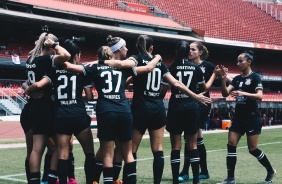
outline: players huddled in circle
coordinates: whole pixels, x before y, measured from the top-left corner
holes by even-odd
[[[81,50],[73,40],[67,40],[60,46],[57,37],[50,33],[42,33],[37,41],[27,60],[26,69],[28,79],[25,85],[25,92],[30,97],[21,114],[21,124],[26,135],[27,153],[25,166],[28,184],[77,184],[74,173],[74,158],[72,152],[72,146],[73,134],[82,146],[85,157],[84,167],[86,184],[96,184],[100,182],[100,176],[103,172],[103,184],[136,184],[138,179],[136,167],[138,148],[144,134],[147,130],[150,137],[151,149],[153,156],[153,168],[152,183],[161,184],[164,166],[163,138],[165,129],[169,132],[171,144],[170,160],[173,184],[181,183],[189,179],[188,170],[191,164],[193,176],[192,183],[197,184],[203,179],[210,179],[207,164],[207,157],[202,132],[210,112],[212,100],[208,92],[215,80],[220,81],[223,97],[230,95],[234,97],[236,101],[235,113],[229,130],[226,161],[227,167],[227,177],[221,184],[235,184],[235,177],[234,172],[237,158],[236,147],[242,135],[246,133],[249,152],[267,169],[267,175],[263,183],[271,183],[276,172],[265,155],[258,147],[258,140],[262,125],[262,121],[259,115],[257,101],[262,99],[263,89],[260,77],[250,68],[254,60],[254,54],[250,52],[241,53],[237,59],[237,65],[241,73],[233,79],[229,77],[227,68],[222,65],[215,66],[206,60],[208,56],[208,49],[200,42],[193,42],[181,41],[177,43],[175,59],[169,67],[164,64],[160,55],[153,55],[153,39],[146,35],[141,35],[137,38],[136,47],[138,53],[127,58],[127,52],[126,41],[119,37],[107,36],[107,45],[102,46],[97,50],[98,60],[85,65],[80,64]],[[94,85],[98,93],[96,113],[98,135],[100,146],[95,155],[92,132],[90,127],[91,119],[87,114],[83,98],[83,90],[87,100],[93,100],[92,89]],[[179,174],[181,142],[182,132],[185,142],[184,150],[185,154],[183,170]],[[167,115],[163,101],[165,89],[171,87],[171,93]],[[133,83],[133,96],[131,105],[125,94],[126,88],[129,83]],[[45,157],[44,173],[41,180],[40,165],[46,144],[49,149]],[[120,180],[119,176],[124,160],[123,175]]]

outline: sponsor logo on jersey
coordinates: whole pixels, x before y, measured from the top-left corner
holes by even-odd
[[[36,64],[26,64],[26,68],[36,68]]]
[[[110,68],[113,68],[109,66],[97,66],[97,70],[102,70]]]
[[[205,68],[206,67],[202,66],[200,67],[203,73],[205,73]]]
[[[177,66],[177,69],[182,70],[195,70],[195,67],[193,66]]]
[[[143,60],[143,63],[146,63],[146,66],[148,62],[149,62],[151,61]],[[161,66],[161,62],[158,62],[156,66]]]
[[[56,70],[56,73],[64,74],[65,73],[72,73],[73,74],[75,72],[71,72],[64,70]]]
[[[246,85],[250,85],[251,83],[251,79],[246,79],[245,85],[246,83]]]

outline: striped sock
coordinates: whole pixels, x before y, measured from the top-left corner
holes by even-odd
[[[180,164],[180,150],[172,150],[171,153],[171,166],[173,179],[173,183],[178,183],[179,170]]]
[[[153,153],[154,157],[153,166],[154,180],[154,184],[160,184],[161,182],[162,177],[163,173],[164,165],[164,156],[163,151],[158,151]]]
[[[199,153],[197,149],[193,149],[195,150],[188,150],[188,154],[190,158],[190,161],[193,173],[193,183],[198,183],[199,181],[199,161],[200,163]]]
[[[122,162],[114,162],[113,165],[113,180],[116,181],[119,177],[120,172],[122,167]]]
[[[208,174],[207,163],[207,158],[206,149],[204,143],[203,138],[198,138],[197,141],[197,147],[199,154],[200,159],[200,163],[201,173]]]
[[[124,174],[126,177],[124,184],[136,184],[137,177],[136,170],[136,163],[135,161],[133,162],[124,164]]]
[[[256,149],[252,151],[250,151],[250,155],[251,154],[258,159],[259,162],[266,168],[267,172],[273,172],[273,169],[269,161],[266,156],[261,150],[257,149]]]
[[[110,168],[103,168],[103,178],[104,176],[103,180],[104,184],[112,184],[113,182],[113,167],[108,167]]]
[[[235,146],[232,146],[228,144],[227,147],[228,152],[226,160],[227,160],[227,166],[228,178],[234,178],[235,166],[237,161],[237,157],[236,148]]]

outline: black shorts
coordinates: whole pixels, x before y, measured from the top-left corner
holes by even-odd
[[[152,109],[144,110],[132,110],[133,120],[133,128],[137,130],[143,135],[147,129],[150,131],[156,130],[161,128],[166,125],[166,116],[165,109],[163,108],[159,109],[155,109],[157,110]]]
[[[55,106],[53,102],[47,102],[45,103],[31,103],[29,112],[28,119],[30,122],[32,126],[33,135],[34,134],[43,134],[47,136],[51,136],[54,135],[54,131],[53,127],[54,121]]]
[[[20,122],[23,129],[25,133],[25,134],[30,130],[32,129],[32,125],[28,118],[29,116],[30,105],[31,104],[27,103],[22,110],[20,117]]]
[[[97,114],[97,120],[98,134],[97,136],[100,140],[105,141],[111,141],[115,140],[122,141],[128,141],[132,139],[133,118],[131,113],[113,112],[106,112],[101,114]]]
[[[168,110],[167,121],[166,130],[171,133],[174,134],[182,134],[183,130],[185,135],[193,135],[198,132],[199,128],[199,109],[193,109],[191,110],[179,110],[181,111]]]
[[[208,120],[208,115],[210,111],[211,107],[211,105],[206,106],[204,105],[199,105],[199,111],[200,115],[199,122],[199,127],[202,129],[206,129],[206,124]]]
[[[56,118],[54,127],[55,129],[55,133],[59,134],[63,134],[71,136],[73,134],[76,136],[82,131],[90,127],[91,121],[91,120],[90,116],[86,115],[87,116],[77,117],[64,117]]]
[[[233,118],[231,126],[229,129],[229,131],[237,132],[242,134],[243,136],[246,132],[247,137],[248,136],[256,135],[261,133],[262,125],[262,119],[260,116],[259,112],[251,112],[250,114],[238,115],[235,114],[234,118]]]

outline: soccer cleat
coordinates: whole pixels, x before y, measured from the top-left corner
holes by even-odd
[[[209,179],[210,177],[208,173],[206,174],[204,173],[200,173],[199,175],[199,179]]]
[[[224,180],[221,184],[235,184],[236,183],[234,178],[228,178]]]
[[[122,184],[123,183],[122,180],[118,179],[115,181],[113,181],[113,184]]]
[[[57,179],[55,184],[60,184],[58,179]]]
[[[179,174],[178,181],[180,183],[181,183],[189,179],[189,176],[186,174],[181,174],[180,176]]]
[[[268,172],[264,182],[262,183],[267,184],[272,183],[272,181],[273,177],[277,175],[276,171],[274,168],[272,172]]]
[[[75,178],[70,178],[67,184],[78,184],[78,183]]]
[[[98,182],[94,181],[93,184],[98,184]]]
[[[40,184],[48,184],[48,181],[40,181]]]

